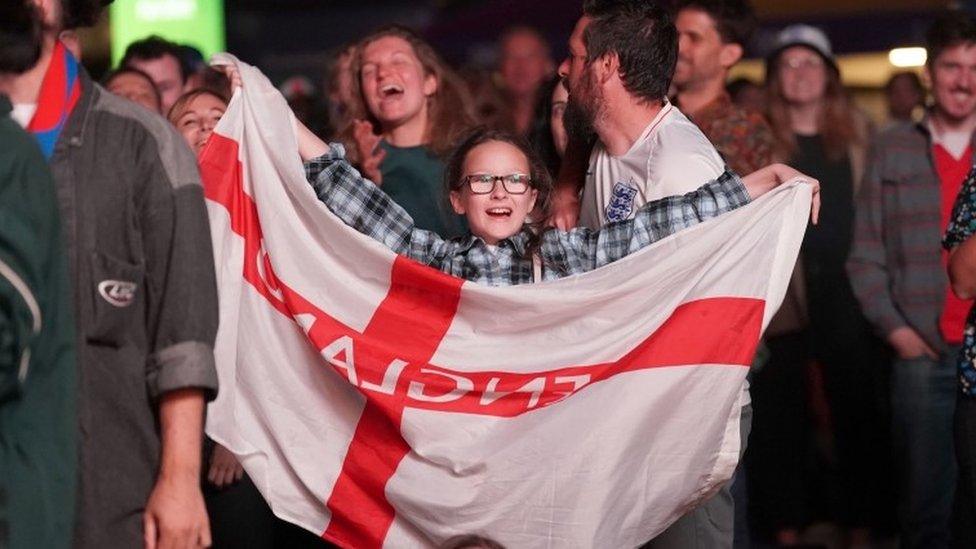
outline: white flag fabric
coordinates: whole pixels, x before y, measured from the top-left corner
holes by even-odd
[[[785,185],[749,205],[668,238],[605,268],[553,282],[496,289],[456,279],[402,257],[344,225],[315,198],[298,157],[293,118],[284,100],[258,70],[225,56],[240,67],[245,89],[237,92],[201,159],[218,269],[220,325],[216,349],[221,393],[208,412],[207,434],[236,454],[275,514],[344,547],[432,547],[457,534],[479,533],[511,547],[632,547],[650,539],[730,479],[738,460],[742,387],[761,334],[783,297],[806,226],[811,196],[809,185]]]

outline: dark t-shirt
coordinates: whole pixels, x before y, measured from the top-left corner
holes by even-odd
[[[411,215],[417,228],[432,231],[445,238],[449,238],[463,235],[467,229],[464,219],[452,212],[447,204],[443,185],[444,163],[423,146],[409,147],[395,147],[384,141],[380,144],[388,154],[381,164],[382,178],[382,190]]]
[[[819,224],[808,226],[802,248],[804,259],[808,266],[815,264],[821,269],[842,273],[850,251],[853,235],[854,206],[852,173],[850,161],[846,154],[839,159],[833,160],[828,158],[820,135],[809,136],[797,135],[798,149],[791,164],[794,168],[819,180],[821,185],[821,207]]]

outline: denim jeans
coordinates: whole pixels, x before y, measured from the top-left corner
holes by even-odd
[[[892,374],[892,391],[893,439],[899,476],[899,516],[902,532],[901,548],[939,549],[950,547],[949,531],[957,474],[953,441],[953,418],[957,390],[956,363],[959,349],[955,346],[941,355],[939,359],[924,357],[894,360]]]

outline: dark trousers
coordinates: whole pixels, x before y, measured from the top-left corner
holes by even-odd
[[[753,420],[749,449],[745,457],[749,492],[750,518],[763,538],[780,529],[799,528],[805,524],[806,510],[805,460],[809,453],[809,427],[806,391],[806,368],[805,333],[794,333],[765,339],[769,352],[769,359],[761,369],[753,372],[751,388],[753,412]]]
[[[960,549],[968,549],[976,547],[976,399],[959,394],[954,417],[954,435],[956,455],[958,467],[958,476],[953,517],[953,547]]]
[[[886,373],[890,360],[887,346],[875,334],[862,313],[851,288],[846,273],[807,263],[807,278],[810,321],[808,347],[811,358],[822,365],[824,392],[828,406],[834,453],[831,467],[835,472],[837,491],[829,506],[835,510],[833,518],[846,528],[869,528],[877,530],[887,526],[894,512],[893,499],[895,494],[890,481],[892,473],[889,398],[890,392]]]
[[[213,544],[213,549],[319,549],[335,547],[316,535],[300,527],[277,518],[246,473],[240,480],[229,486],[217,489],[204,478],[203,483],[203,493],[209,517]],[[213,444],[208,438],[205,464],[209,464],[209,456]]]

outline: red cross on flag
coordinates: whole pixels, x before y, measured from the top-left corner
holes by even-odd
[[[661,241],[608,267],[560,281],[496,289],[457,279],[401,257],[344,225],[317,200],[302,171],[291,114],[283,98],[257,70],[238,62],[246,88],[237,92],[201,159],[216,256],[221,314],[216,348],[221,392],[208,413],[207,433],[235,453],[276,514],[343,547],[429,547],[460,533],[480,533],[512,547],[634,547],[656,535],[730,478],[740,456],[739,421],[745,378],[761,333],[783,298],[806,225],[811,190],[805,185],[784,186],[752,204]]]

